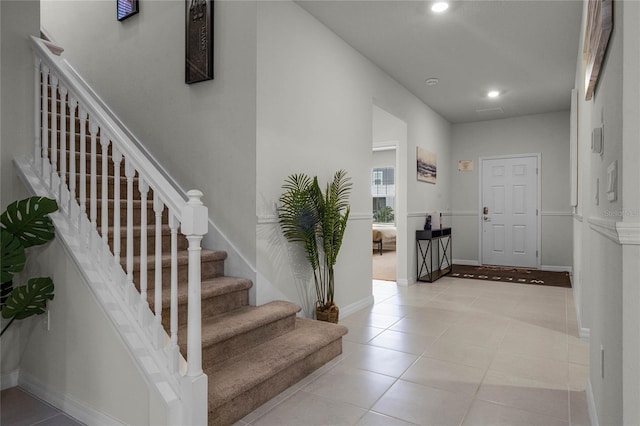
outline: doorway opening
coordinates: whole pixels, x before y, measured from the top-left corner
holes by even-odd
[[[396,281],[397,275],[397,267],[396,244],[397,229],[395,220],[396,216],[395,192],[396,148],[393,146],[373,147],[373,165],[371,179],[372,213],[373,219],[372,233],[373,257],[372,278],[376,280],[389,281]]]
[[[369,178],[371,183],[370,188],[372,223],[372,278],[396,283],[400,285],[408,285],[407,202],[407,123],[384,109],[374,104],[372,108],[372,151],[371,170]],[[380,276],[376,271],[376,266],[383,262],[386,273]]]

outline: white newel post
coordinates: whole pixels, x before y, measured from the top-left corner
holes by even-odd
[[[207,380],[202,369],[201,316],[201,241],[208,229],[208,210],[201,201],[202,191],[192,190],[187,193],[189,200],[182,210],[182,220],[181,229],[188,241],[188,308],[187,351],[187,370],[184,380],[184,391],[191,397],[192,405],[187,411],[187,422],[194,425],[207,424]]]

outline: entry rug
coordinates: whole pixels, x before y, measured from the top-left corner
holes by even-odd
[[[452,277],[507,282],[526,284],[542,285],[571,288],[570,276],[568,272],[559,272],[545,271],[534,269],[494,266],[476,266],[460,265],[454,264],[450,276]]]

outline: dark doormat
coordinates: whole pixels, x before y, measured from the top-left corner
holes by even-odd
[[[450,277],[463,278],[527,284],[542,285],[571,288],[570,276],[568,272],[559,272],[545,271],[534,269],[530,269],[487,265],[481,266],[476,266],[460,265],[454,264]]]

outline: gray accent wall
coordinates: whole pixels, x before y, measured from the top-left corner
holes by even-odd
[[[482,207],[479,203],[479,158],[484,157],[540,153],[541,157],[540,171],[541,179],[541,265],[568,270],[572,264],[572,212],[570,204],[569,159],[569,110],[553,113],[524,116],[521,117],[452,125],[452,154],[450,168],[452,187],[451,193],[452,209],[452,225],[454,236],[454,259],[465,261],[471,263],[479,261],[479,213]],[[473,171],[458,171],[458,160],[473,160]]]

